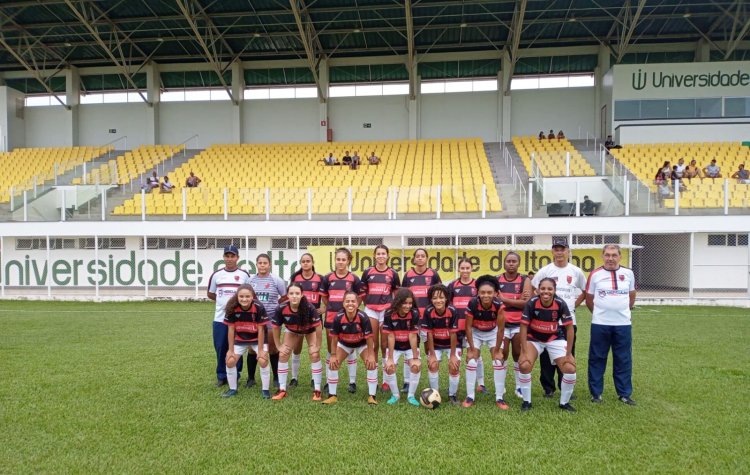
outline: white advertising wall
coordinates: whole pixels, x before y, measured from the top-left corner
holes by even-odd
[[[318,142],[320,125],[319,116],[319,99],[270,99],[268,100],[250,100],[242,102],[242,110],[243,142],[248,143],[310,142]]]
[[[92,104],[79,106],[79,146],[100,146],[120,137],[127,136],[127,147],[131,149],[147,143],[148,106],[144,104]],[[110,129],[117,131],[110,134]]]
[[[339,141],[403,140],[408,138],[408,95],[394,96],[330,98],[328,104],[328,115],[330,126],[333,130],[333,140]],[[366,128],[364,124],[371,124]]]
[[[619,144],[644,143],[703,142],[738,142],[750,140],[750,119],[741,122],[736,119],[720,124],[700,120],[688,121],[677,124],[667,121],[649,121],[645,124],[632,124],[625,122],[621,123],[617,126],[616,133]]]
[[[556,133],[562,129],[568,138],[579,138],[579,132],[584,139],[587,131],[593,134],[595,130],[595,108],[596,92],[594,87],[582,87],[584,88],[520,90],[511,91],[511,136],[530,135],[536,136],[542,129],[546,134],[552,128]]]
[[[486,142],[496,142],[500,140],[499,117],[501,117],[498,102],[498,92],[475,92],[471,93],[428,94],[421,95],[419,122],[420,138],[425,139],[448,138],[480,137]]]

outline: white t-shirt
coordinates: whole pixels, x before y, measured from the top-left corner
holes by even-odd
[[[232,271],[227,271],[226,268],[221,268],[212,274],[209,280],[208,291],[216,294],[214,322],[223,322],[225,317],[225,305],[236,292],[237,288],[241,285],[250,283],[250,277],[247,272],[239,268]]]
[[[541,268],[534,276],[532,280],[532,286],[536,289],[538,289],[540,281],[545,278],[552,278],[556,283],[556,295],[566,303],[573,319],[574,325],[576,324],[576,298],[584,291],[586,284],[586,278],[582,270],[578,267],[570,263],[563,267],[558,267],[553,262]]]
[[[623,267],[610,271],[600,267],[592,271],[589,276],[586,288],[586,292],[594,297],[594,308],[592,318],[592,324],[618,326],[631,325],[631,315],[629,293],[635,290],[635,282],[634,275],[631,269]]]

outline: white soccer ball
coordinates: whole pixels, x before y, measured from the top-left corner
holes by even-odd
[[[422,406],[431,409],[436,409],[440,406],[441,402],[441,397],[439,391],[428,387],[422,390],[419,397],[419,400]]]

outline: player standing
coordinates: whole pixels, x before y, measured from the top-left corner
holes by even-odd
[[[465,312],[470,301],[477,296],[476,281],[471,277],[472,269],[472,263],[468,258],[464,257],[458,261],[459,278],[451,282],[448,286],[452,293],[452,304],[457,310],[459,319],[458,324],[459,330],[457,336],[457,343],[459,349],[465,350],[468,345],[465,336]],[[481,393],[486,393],[486,389],[484,381],[484,372],[483,359],[481,353],[477,361],[477,390]]]
[[[325,314],[321,307],[321,296],[320,291],[322,283],[322,276],[315,271],[313,256],[309,253],[303,253],[300,258],[300,269],[294,273],[290,279],[290,283],[300,283],[305,299],[319,311],[319,315]],[[292,364],[291,366],[292,378],[289,383],[290,388],[296,387],[298,383],[298,378],[300,363],[300,357],[303,343],[303,339],[300,339],[292,354]]]
[[[504,262],[505,272],[498,276],[500,287],[498,298],[504,306],[505,322],[503,352],[503,359],[507,361],[509,354],[509,349],[512,345],[512,355],[514,363],[515,393],[517,397],[522,398],[519,377],[519,360],[521,351],[519,335],[523,308],[532,295],[532,288],[530,280],[518,273],[520,262],[520,255],[512,251],[507,253]]]
[[[449,399],[452,404],[458,405],[457,392],[459,381],[461,350],[457,345],[458,321],[458,314],[456,309],[450,305],[450,290],[442,284],[438,284],[429,289],[428,294],[431,304],[424,310],[421,323],[427,332],[428,360],[428,375],[430,387],[439,391],[439,363],[444,359],[448,360],[449,380]]]
[[[383,333],[387,340],[386,361],[384,367],[388,385],[393,395],[386,403],[392,405],[397,403],[399,399],[399,394],[396,375],[396,365],[399,359],[403,357],[404,366],[409,369],[404,372],[404,378],[408,393],[407,400],[412,406],[419,406],[419,403],[414,396],[419,382],[421,363],[419,355],[419,343],[418,338],[420,314],[414,304],[415,300],[413,293],[409,289],[401,288],[396,293],[389,309],[384,314]],[[409,374],[408,384],[406,380]]]

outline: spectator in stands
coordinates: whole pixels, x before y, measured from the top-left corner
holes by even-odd
[[[662,180],[658,185],[657,193],[659,206],[662,207],[664,206],[664,200],[670,197],[671,191],[667,180]]]
[[[544,132],[542,131],[540,131],[538,137],[539,140],[544,140],[546,138]]]
[[[663,165],[658,170],[655,176],[654,181],[655,185],[659,185],[663,182],[666,182],[671,175],[670,161],[665,161]]]
[[[144,188],[146,192],[151,192],[154,188],[159,188],[160,184],[158,176],[156,171],[153,171],[151,176],[150,176],[146,179],[146,183],[144,184]]]
[[[171,193],[174,187],[174,183],[170,182],[168,176],[164,176],[163,182],[161,183],[160,190],[163,193]]]
[[[588,195],[585,195],[583,202],[580,209],[582,216],[592,216],[596,214],[596,204],[590,199]]]
[[[720,172],[720,167],[716,163],[716,159],[712,159],[711,163],[707,166],[703,170],[705,177],[714,179],[717,178],[721,178],[722,176]]]
[[[380,162],[380,158],[376,156],[374,150],[369,158],[368,156],[368,161],[370,165],[378,165]]]
[[[750,172],[745,169],[745,164],[740,164],[737,171],[732,174],[731,178],[736,178],[738,183],[745,184],[750,184]]]
[[[690,180],[695,177],[700,178],[702,177],[702,172],[697,166],[696,160],[691,160],[690,164],[685,168],[684,177]]]
[[[557,135],[557,140],[561,140],[565,139],[565,136],[562,130],[560,130]]]
[[[550,131],[547,137],[548,140],[552,140],[556,137],[553,130],[551,128]]]
[[[331,166],[335,165],[339,165],[338,159],[332,155],[334,154],[329,152],[329,156],[323,159],[325,165]]]
[[[358,151],[355,151],[353,156],[351,158],[351,169],[356,171],[359,167],[360,163],[360,156],[358,155]]]
[[[199,177],[195,176],[193,171],[191,171],[189,176],[186,180],[185,186],[189,188],[198,187],[202,180]]]
[[[351,165],[352,161],[352,158],[348,150],[347,150],[342,158],[342,163],[345,165]]]
[[[681,179],[681,175],[678,171],[678,165],[674,165],[670,174],[670,178],[672,182],[672,189],[675,190],[678,186],[681,193],[687,190],[686,186],[682,183]]]
[[[616,144],[612,137],[612,135],[608,135],[606,140],[605,141],[604,146],[606,149],[608,151],[612,149],[620,149],[623,147],[621,146]]]
[[[681,179],[685,176],[684,175],[686,167],[684,162],[684,158],[681,158],[678,160],[678,164],[674,166],[678,178]]]

